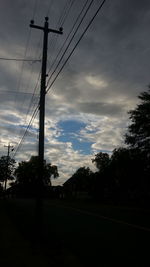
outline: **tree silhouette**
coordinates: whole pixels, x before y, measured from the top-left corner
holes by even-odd
[[[128,128],[128,132],[125,137],[125,142],[133,148],[137,148],[141,149],[141,150],[149,153],[150,149],[150,85],[149,87],[148,92],[143,92],[137,97],[140,99],[141,103],[137,105],[137,107],[133,110],[129,111],[130,117],[132,123],[130,124]]]
[[[141,187],[140,191],[144,190],[144,196],[149,195],[150,187],[150,181],[149,177],[150,169],[150,85],[149,88],[147,92],[142,92],[138,97],[140,100],[140,104],[137,105],[137,107],[129,112],[130,115],[131,123],[128,128],[128,131],[125,137],[125,143],[128,144],[131,149],[134,150],[138,151],[138,157],[140,157],[140,160],[139,165],[141,166],[142,172],[141,176],[142,178],[141,183]],[[139,174],[137,173],[137,174],[139,178]],[[137,168],[139,167],[138,165]]]
[[[93,176],[91,190],[91,194],[92,194],[94,198],[102,200],[104,200],[105,196],[105,192],[109,190],[110,192],[110,188],[111,182],[109,185],[110,173],[110,158],[108,154],[106,153],[100,152],[96,154],[94,159],[92,159],[92,161],[96,166],[98,169],[98,170]]]
[[[106,153],[99,152],[92,161],[94,162],[99,169],[94,175],[92,180],[93,184],[93,196],[101,200],[110,200],[116,203],[123,201],[128,201],[138,195],[140,191],[144,190],[144,179],[142,175],[143,173],[143,165],[142,160],[139,154],[139,150],[137,149],[125,148],[121,147],[114,150],[110,156]]]
[[[38,181],[39,173],[39,164],[38,156],[31,156],[30,160],[28,161],[24,161],[20,162],[18,166],[15,171],[16,180],[16,184],[18,184],[31,187],[35,187]],[[57,178],[59,176],[57,166],[53,165],[50,164],[52,163],[46,163],[45,159],[44,161],[43,174],[43,181],[42,181],[44,186],[50,186],[51,184],[51,177]]]
[[[110,159],[108,154],[106,153],[100,152],[96,154],[94,159],[92,159],[92,162],[95,163],[96,167],[100,170],[98,171],[102,171],[106,168],[107,168],[110,162]]]
[[[2,156],[0,159],[0,182],[4,183],[5,182],[6,184],[7,180],[14,180],[14,175],[13,175],[15,167],[15,160],[11,158],[8,156]]]

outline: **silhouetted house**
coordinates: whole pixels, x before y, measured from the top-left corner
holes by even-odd
[[[59,185],[57,186],[51,186],[47,187],[46,193],[46,197],[54,198],[61,199],[63,194],[63,187]]]
[[[87,186],[86,185],[85,180],[77,177],[73,177],[69,178],[63,185],[63,188],[64,198],[89,198],[89,191]]]

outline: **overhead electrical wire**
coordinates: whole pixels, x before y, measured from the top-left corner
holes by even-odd
[[[34,99],[35,95],[37,98],[38,94],[36,92],[38,86],[39,78],[41,71],[41,69],[36,83],[36,84],[34,88],[33,93],[26,93],[25,96],[31,94],[32,96],[30,100],[28,108],[26,113],[24,117],[25,117],[24,120],[26,125],[27,118],[29,114],[32,107],[32,106]],[[33,21],[34,19],[37,11],[39,0],[35,0],[34,5],[32,17]],[[30,72],[30,78],[28,80],[26,88],[26,92],[28,89],[30,84],[31,78],[33,71],[33,67],[32,65],[32,70]],[[41,39],[37,44],[36,49],[34,48],[35,55],[39,54],[38,53],[38,51],[40,47],[40,43]],[[37,60],[37,61],[41,62],[41,57],[42,59],[41,53],[40,55]],[[23,100],[23,104],[24,103],[26,99],[24,96]],[[33,105],[33,109],[35,106],[36,105]],[[31,50],[31,54],[33,54],[32,52]],[[22,103],[22,107],[23,109],[23,105]],[[26,52],[25,55],[27,54]],[[31,31],[31,28],[30,29]],[[21,130],[20,131],[21,133]]]
[[[78,45],[87,31],[94,20],[102,8],[104,4],[106,1],[107,0],[103,0],[99,7],[98,8],[94,15],[91,19],[90,21],[84,30],[77,42],[70,53],[65,61],[57,74],[54,79],[48,87],[47,91],[46,89],[46,95],[48,92],[51,88],[54,83],[60,74],[63,69],[70,58]]]
[[[73,3],[71,3],[75,1],[73,0],[68,0],[70,1],[66,0],[66,2],[63,9],[60,17],[57,23],[57,25],[60,25],[62,27],[69,13]]]
[[[28,108],[24,118],[24,123],[22,124],[26,125],[28,116],[31,110],[32,107],[32,105],[34,110],[35,104],[33,102],[35,98],[35,95],[38,99],[39,101],[39,93],[37,94],[36,92],[38,85],[40,77],[40,72],[36,83],[36,84],[34,88],[33,93],[29,93],[30,95],[31,94],[32,95],[30,100]],[[20,128],[20,132],[21,134],[21,130]],[[28,93],[26,94],[25,95],[29,94]],[[37,106],[37,103],[36,104]]]
[[[54,70],[50,76],[47,83],[49,83],[51,79],[55,73],[59,66],[66,53],[70,46],[73,40],[81,25],[86,16],[90,9],[94,1],[95,0],[91,0],[86,10],[85,11],[85,12],[80,21],[76,29],[69,42],[66,48],[65,49],[65,50],[62,55],[57,64]],[[86,5],[88,3],[85,3],[85,7]]]
[[[64,7],[63,8],[63,9],[59,18],[56,24],[56,28],[61,26],[62,27],[63,26],[62,23],[63,18],[64,20],[64,15],[65,15],[68,3],[68,0],[67,0]],[[56,42],[55,38],[53,38],[53,40],[52,38],[49,44],[49,50],[51,47],[52,45],[53,47]],[[58,36],[57,34],[56,37]],[[53,36],[55,37],[55,35]]]
[[[32,19],[34,20],[36,12],[37,12],[38,0],[35,0],[33,10]]]
[[[66,1],[65,7],[64,7],[62,15],[61,15],[57,24],[59,25],[60,22],[61,24],[62,25],[65,21],[73,4],[74,0],[70,0],[69,6],[70,5],[68,10],[67,11],[68,2]],[[29,106],[26,116],[27,117],[29,113],[33,100],[34,96],[35,96],[35,92],[37,88],[40,77],[40,75],[39,75],[37,83],[34,89],[34,92],[33,92],[31,100]],[[52,1],[51,2],[52,4]]]
[[[38,105],[35,109],[32,116],[31,117],[31,118],[21,139],[13,156],[14,158],[22,143],[29,128],[34,118],[37,114],[39,106],[39,103]],[[34,97],[35,96],[38,85],[38,84],[40,77],[41,71],[40,69],[40,73],[39,73],[37,82],[35,87],[34,88],[34,92],[33,90],[32,96],[30,101],[29,106],[26,113],[25,122],[26,122],[28,115],[31,109],[33,103]],[[37,6],[38,0],[35,0],[33,13],[32,18],[34,19],[37,8]],[[30,27],[29,37],[28,35],[27,42],[25,50],[25,57],[27,53],[27,50],[29,42],[31,30],[31,29]],[[40,41],[38,43],[37,48],[39,48],[41,39],[40,37]],[[16,95],[21,92],[16,91]],[[39,57],[41,58],[41,52]],[[27,61],[26,59],[23,61]],[[37,61],[41,61],[40,59]],[[20,80],[21,80],[20,78],[19,82],[20,84]],[[21,76],[22,78],[22,73]],[[37,53],[36,54],[37,56]],[[23,66],[22,67],[23,69]],[[20,131],[21,133],[21,130]]]
[[[30,62],[34,62],[32,63],[37,62],[41,62],[41,59],[28,59],[14,58],[10,58],[0,57],[0,60],[11,61],[17,61]]]
[[[31,118],[28,125],[27,126],[25,131],[17,147],[17,149],[16,149],[14,154],[13,156],[14,158],[16,154],[20,148],[26,135],[28,130],[31,125],[33,120],[36,116],[38,112],[39,107],[39,103],[38,105],[35,109]],[[40,71],[37,83],[34,89],[34,92],[33,92],[31,100],[26,114],[26,119],[24,120],[26,120],[31,108],[35,93],[35,92],[37,88],[40,77],[40,73],[41,73]],[[64,14],[62,14],[60,18],[59,19],[58,24],[59,26],[59,22],[63,19],[65,20]],[[63,12],[65,11],[67,6],[67,1],[66,4],[63,10]]]
[[[102,2],[94,14],[94,15],[91,19],[86,27],[78,40],[68,56],[65,61],[61,67],[59,71],[51,83],[48,87],[46,91],[46,95],[47,94],[60,74],[63,69],[70,58],[80,42],[85,34],[96,17],[102,8],[104,4],[106,1],[107,0],[103,0]],[[29,128],[30,127],[33,120],[37,114],[38,113],[39,105],[40,104],[38,104],[34,111],[29,123],[21,140],[14,154],[14,156],[15,156],[22,143],[25,136]]]
[[[21,98],[19,102],[18,100],[18,104],[17,107],[19,112],[23,114],[23,118],[25,115],[24,111],[23,113],[22,111],[25,105],[25,103],[27,99],[27,94],[25,94],[24,97]],[[23,78],[24,65],[24,61],[23,63],[21,72],[21,76],[19,80],[19,85],[17,93],[16,91],[15,103],[16,103],[17,98],[20,94],[20,91],[21,85],[23,82],[22,78]],[[28,90],[31,79],[31,78],[33,71],[33,66],[32,64],[28,77],[28,79],[26,79],[26,85],[24,85],[24,89],[26,93]],[[20,130],[19,137],[21,134],[21,128]],[[26,49],[26,53],[27,55],[27,51]]]
[[[35,96],[39,96],[39,94],[36,94],[36,90],[37,90],[40,79],[40,74],[42,73],[39,73],[39,74],[36,85],[35,86],[34,91],[33,91],[31,99],[29,105],[26,115],[25,120],[25,124],[27,119],[27,118],[30,112],[34,98]]]
[[[16,155],[21,146],[26,134],[27,134],[27,132],[32,123],[36,116],[38,112],[39,108],[39,104],[38,104],[33,113],[29,123],[26,128],[24,133],[16,149],[15,150],[15,151],[12,157],[14,158]]]
[[[60,23],[61,28],[63,26],[65,22],[72,7],[75,1],[74,0],[70,0],[68,8],[68,11],[67,8],[64,15],[64,19],[63,17],[62,20],[61,19]]]
[[[48,72],[48,74],[49,74],[53,67],[57,61],[57,60],[63,49],[70,36],[74,29],[77,23],[85,8],[89,0],[86,0],[86,1],[83,7],[77,17],[72,27],[65,40],[59,51],[56,56],[56,57],[53,62]],[[48,82],[50,80],[49,78]]]
[[[42,60],[40,59],[26,59],[27,52],[29,45],[30,37],[31,33],[31,29],[30,29],[27,40],[25,48],[24,58],[23,59],[13,58],[7,58],[1,57],[0,60],[6,60],[11,61],[9,60],[16,61],[22,61],[23,63],[21,69],[20,77],[19,78],[18,82],[17,91],[15,91],[15,95],[16,95],[15,99],[15,103],[16,103],[16,99],[18,94],[31,94],[27,92],[19,92],[19,91],[21,84],[21,80],[23,75],[24,63],[27,62],[33,62],[31,63],[39,62]],[[39,106],[39,104],[38,104],[33,113],[29,123],[17,147],[13,156],[14,158],[16,154],[21,146],[26,134],[28,130],[32,124],[38,112]],[[37,8],[37,6],[38,0],[35,0],[34,8],[33,13],[32,19],[33,18],[34,19]],[[35,86],[34,93],[33,91],[31,101],[26,116],[27,118],[27,116],[32,104],[31,104],[33,99],[35,95],[36,88]]]
[[[17,95],[21,93],[22,92],[19,92],[21,84],[21,80],[23,76],[24,64],[27,61],[31,61],[29,60],[31,59],[26,59],[27,51],[29,47],[29,43],[31,35],[31,27],[28,34],[28,35],[26,44],[25,49],[24,57],[23,60],[18,59],[15,61],[23,61],[23,64],[22,64],[20,76],[18,82],[17,90],[15,96],[15,102],[16,104],[17,96]],[[34,19],[37,9],[38,0],[35,0],[34,5],[32,17]],[[40,58],[35,60],[38,62],[42,61],[41,60]],[[31,60],[33,63],[36,61]],[[30,106],[28,109],[29,111]],[[20,140],[23,140],[23,136],[22,139]],[[34,93],[35,95],[35,90]],[[27,113],[26,116],[27,118]],[[20,132],[21,134],[21,129]]]
[[[52,7],[54,0],[51,0],[49,6],[47,10],[47,12],[46,16],[48,17],[51,12],[52,8]]]
[[[28,36],[26,44],[25,49],[24,57],[22,58],[26,59],[27,52],[28,48],[31,35],[31,28],[28,33]],[[18,82],[17,91],[19,91],[21,83],[21,81],[23,74],[24,65],[24,61],[23,61],[20,74]],[[15,103],[16,101],[17,96],[16,94]]]
[[[21,82],[22,80],[23,74],[25,63],[25,61],[23,61],[20,69],[20,72],[17,84],[16,93],[14,96],[14,102],[15,106],[18,106],[18,110],[19,109],[21,102],[16,100],[18,99],[17,98],[19,94],[21,86]],[[26,59],[27,51],[29,47],[29,45],[31,34],[31,29],[29,29],[26,43],[25,47],[25,51],[24,54],[23,59]],[[18,135],[20,136],[21,132],[21,129]],[[17,107],[16,108],[17,110]]]
[[[17,91],[12,90],[14,91],[8,90],[0,90],[0,93],[5,94],[10,94],[17,93]],[[18,94],[30,95],[34,93],[28,92],[18,92]]]
[[[70,0],[69,4],[68,1],[66,3],[63,9],[62,14],[58,20],[56,27],[56,28],[61,27],[63,27],[65,22],[69,15],[71,8],[72,8],[75,1],[74,0]],[[53,53],[56,48],[57,43],[58,39],[58,35],[54,36],[54,37],[50,43],[49,49],[53,50]],[[50,61],[50,57],[53,57],[51,56],[53,55],[49,56],[48,61]]]

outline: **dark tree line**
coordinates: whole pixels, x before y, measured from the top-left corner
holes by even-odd
[[[1,194],[3,192],[5,188],[4,187],[5,181],[7,180],[11,181],[10,185],[12,186],[6,191],[11,192],[24,196],[26,195],[31,196],[35,195],[39,176],[39,165],[38,156],[31,156],[30,160],[28,161],[23,161],[18,164],[18,166],[15,166],[15,161],[9,157],[5,156],[0,157],[0,190]],[[57,166],[53,165],[50,164],[52,163],[46,163],[45,159],[44,161],[43,174],[43,180],[41,185],[43,188],[47,188],[51,186],[51,177],[57,178],[59,176]]]
[[[109,158],[105,164],[103,159],[103,153],[101,152],[97,154],[94,160],[97,165],[97,160],[99,161],[98,164],[101,165],[100,169],[94,174],[93,179],[93,187],[92,192],[93,196],[100,199],[105,200],[113,201],[115,203],[119,202],[138,201],[144,201],[149,198],[150,187],[149,183],[148,174],[146,170],[144,169],[145,161],[141,158],[141,154],[139,150],[135,149],[127,148],[119,148],[114,150],[112,154]]]
[[[0,159],[0,182],[1,192],[3,187],[5,188],[5,186],[7,182],[7,180],[12,181],[14,180],[14,174],[15,164],[15,160],[11,158],[9,157],[11,156],[2,156]]]
[[[92,161],[96,166],[98,170],[95,174],[88,169],[84,167],[78,169],[74,175],[64,184],[64,187],[73,190],[87,190],[92,197],[105,201],[110,201],[115,203],[130,202],[150,202],[150,87],[147,92],[144,92],[139,95],[140,102],[134,110],[129,111],[130,119],[131,122],[125,136],[125,146],[114,150],[111,155],[101,152],[95,155]]]

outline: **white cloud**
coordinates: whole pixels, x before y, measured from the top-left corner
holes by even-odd
[[[90,75],[91,76],[86,76],[85,79],[90,85],[100,88],[104,88],[108,86],[108,83],[99,77],[92,76]]]

